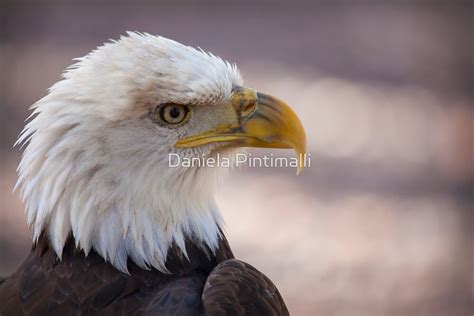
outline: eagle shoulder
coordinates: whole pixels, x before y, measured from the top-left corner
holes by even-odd
[[[288,310],[278,290],[271,280],[251,265],[242,261],[235,259],[230,259],[222,262],[215,267],[209,275],[204,286],[202,296],[202,313],[205,315],[289,315]]]

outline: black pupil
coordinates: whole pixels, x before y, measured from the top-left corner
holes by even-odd
[[[169,113],[170,117],[175,119],[179,117],[181,112],[179,108],[175,107],[173,107],[170,111]]]

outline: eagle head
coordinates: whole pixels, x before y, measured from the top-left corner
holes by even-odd
[[[189,238],[212,251],[217,247],[221,232],[222,221],[213,196],[222,168],[198,167],[170,167],[171,153],[183,158],[210,157],[218,153],[231,157],[240,147],[294,148],[298,154],[306,152],[305,134],[299,119],[285,103],[275,98],[244,87],[237,67],[209,53],[183,45],[172,40],[147,34],[128,33],[128,35],[98,48],[67,69],[62,80],[53,85],[46,96],[32,106],[33,112],[17,143],[27,145],[18,168],[19,177],[17,183],[26,206],[27,221],[32,229],[35,243],[41,234],[46,235],[59,258],[70,235],[78,247],[86,253],[93,249],[119,270],[126,272],[128,257],[143,269],[152,267],[165,272],[167,250],[173,243],[186,255],[185,239]]]

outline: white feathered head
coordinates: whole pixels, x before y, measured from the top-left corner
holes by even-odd
[[[147,34],[129,33],[126,37],[98,48],[78,61],[65,72],[64,79],[51,86],[48,95],[33,105],[33,114],[16,143],[27,145],[18,169],[19,176],[17,185],[26,204],[27,220],[33,231],[35,243],[42,233],[47,235],[55,251],[60,258],[67,238],[71,235],[78,246],[87,254],[92,248],[119,270],[127,272],[127,258],[131,259],[142,268],[153,267],[164,272],[167,250],[174,243],[186,254],[184,242],[186,236],[214,251],[217,247],[222,221],[212,195],[222,169],[205,167],[170,167],[170,153],[184,158],[207,157],[217,154],[232,155],[236,148],[246,146],[284,148],[294,148],[299,153],[305,152],[305,138],[303,129],[297,117],[286,104],[274,98],[243,87],[242,80],[236,67],[211,54],[178,43],[168,39]]]

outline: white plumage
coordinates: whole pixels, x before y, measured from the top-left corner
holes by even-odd
[[[127,256],[142,268],[152,267],[165,272],[166,251],[174,241],[185,254],[184,235],[192,236],[198,243],[211,249],[216,249],[222,221],[213,197],[214,190],[222,169],[214,168],[169,169],[167,153],[176,152],[175,143],[188,133],[198,133],[214,125],[224,108],[219,106],[229,101],[232,87],[243,83],[236,67],[212,55],[165,38],[146,34],[130,33],[118,41],[106,44],[84,57],[66,71],[64,79],[49,88],[49,94],[35,104],[31,120],[26,126],[16,144],[28,144],[18,168],[19,176],[17,185],[26,204],[27,219],[36,240],[43,231],[47,233],[59,258],[69,234],[73,235],[77,245],[87,253],[93,248],[120,271],[127,272]],[[160,126],[147,119],[150,109],[167,102],[197,105],[202,116],[195,115],[186,128],[175,130]],[[215,143],[193,148],[180,149],[178,154],[189,157],[210,154]]]

